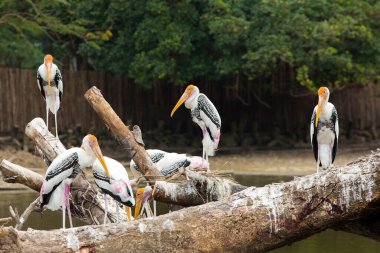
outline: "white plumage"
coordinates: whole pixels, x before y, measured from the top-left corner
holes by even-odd
[[[82,170],[93,165],[97,157],[102,161],[104,170],[106,171],[106,175],[109,174],[95,136],[91,135],[87,135],[83,140],[81,148],[74,147],[65,151],[55,158],[48,168],[46,172],[44,181],[40,191],[40,196],[41,208],[45,206],[49,209],[54,211],[62,208],[63,214],[63,229],[65,226],[65,212],[67,206],[71,228],[72,226],[71,215],[69,201],[70,186],[73,180],[75,180]]]
[[[171,112],[171,117],[180,105],[184,102],[186,108],[191,110],[191,116],[193,121],[201,128],[203,135],[202,143],[203,147],[203,152],[202,157],[208,161],[208,156],[214,156],[219,144],[221,132],[220,133],[221,125],[221,119],[219,114],[216,108],[213,103],[209,100],[205,94],[199,92],[199,88],[193,85],[189,85]]]
[[[311,120],[310,129],[310,134],[311,142],[318,169],[321,165],[323,169],[327,169],[333,164],[336,154],[338,143],[339,130],[338,115],[337,111],[332,103],[328,102],[330,93],[327,87],[321,87],[318,92],[319,96],[319,100],[318,105],[314,109]]]
[[[152,161],[156,166],[161,173],[166,176],[172,174],[176,172],[181,168],[188,169],[192,170],[198,168],[209,168],[209,163],[201,157],[197,156],[187,156],[186,154],[170,153],[157,149],[149,149],[146,150],[150,157]],[[130,167],[132,172],[136,176],[142,172],[140,170],[132,158],[130,163]]]
[[[37,73],[37,81],[38,87],[40,91],[46,102],[46,125],[48,126],[49,122],[48,118],[49,114],[49,109],[53,113],[55,117],[55,122],[56,136],[58,139],[57,118],[57,111],[59,110],[63,92],[63,87],[62,76],[60,71],[57,66],[53,62],[53,57],[50,55],[46,55],[44,59],[44,63],[38,68]]]
[[[97,186],[101,189],[103,193],[109,195],[116,201],[128,207],[133,207],[135,204],[135,199],[133,195],[132,186],[134,183],[129,180],[129,177],[127,172],[123,165],[117,161],[113,159],[108,157],[104,157],[105,162],[109,171],[109,176],[108,178],[102,166],[101,162],[97,159],[92,167],[93,171],[94,179]],[[106,221],[107,213],[107,204],[105,208],[106,210],[104,223]],[[130,220],[130,214],[127,213],[127,216]],[[105,197],[105,201],[107,201],[106,195]],[[117,206],[118,209],[118,203]]]

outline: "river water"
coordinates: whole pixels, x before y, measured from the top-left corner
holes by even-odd
[[[380,243],[367,238],[348,233],[330,230],[328,230],[312,236],[306,239],[270,252],[275,253],[347,253],[371,253],[380,252]],[[0,217],[9,217],[9,205],[18,208],[20,214],[38,195],[37,193],[29,191],[14,191],[0,191]],[[48,210],[42,214],[32,213],[24,227],[25,229],[29,227],[36,229],[55,229],[61,227],[61,212],[52,212]],[[290,176],[269,176],[247,175],[236,175],[235,177],[238,182],[245,185],[249,185],[262,186],[271,183],[288,181],[294,178]],[[82,222],[74,220],[74,225],[77,226],[83,225]],[[166,208],[160,207],[159,213],[164,212]]]

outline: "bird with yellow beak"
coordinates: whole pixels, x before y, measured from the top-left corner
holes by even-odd
[[[69,198],[70,190],[70,186],[73,180],[77,178],[85,168],[92,166],[97,159],[98,159],[105,173],[107,180],[109,180],[110,174],[99,146],[97,139],[94,135],[88,134],[83,138],[82,147],[74,147],[65,151],[55,158],[48,168],[40,191],[40,196],[41,208],[45,206],[49,209],[53,211],[60,209],[63,211],[63,228],[65,228],[65,213],[66,207],[69,215],[70,226],[72,227],[72,223]],[[38,119],[42,121],[39,117]]]
[[[149,201],[152,197],[152,191],[153,191],[151,186],[147,186],[143,188],[138,188],[136,194],[136,202],[134,216],[135,219],[139,219],[142,215],[144,211],[145,210],[147,217],[152,217],[153,215],[153,213],[150,207],[149,202]]]
[[[203,135],[202,143],[203,151],[202,158],[208,162],[208,156],[214,156],[219,144],[221,132],[221,119],[219,113],[214,105],[205,94],[199,92],[199,90],[197,86],[190,84],[182,95],[173,109],[171,113],[172,118],[177,109],[184,103],[186,108],[191,110],[191,116],[193,121],[201,128]],[[206,169],[209,171],[209,168]]]
[[[46,122],[47,128],[49,125],[49,110],[54,114],[55,118],[55,124],[56,136],[58,139],[57,118],[57,111],[59,110],[63,92],[63,87],[62,76],[60,71],[57,66],[53,62],[53,56],[49,54],[44,57],[44,63],[38,68],[37,75],[37,81],[38,87],[42,95],[46,102]]]
[[[335,107],[329,100],[330,93],[328,87],[320,87],[318,90],[318,103],[315,107],[312,115],[310,127],[310,135],[312,147],[314,154],[315,159],[317,163],[317,172],[319,172],[319,168],[322,167],[322,169],[327,169],[333,164],[336,154],[338,143],[339,130],[338,115],[337,111]]]

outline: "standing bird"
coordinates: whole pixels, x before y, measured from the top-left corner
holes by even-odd
[[[60,71],[57,66],[53,62],[53,56],[49,54],[44,57],[44,63],[38,68],[37,75],[37,79],[38,87],[40,91],[46,102],[46,124],[48,129],[49,115],[49,109],[53,113],[55,117],[55,122],[56,136],[58,139],[57,118],[57,112],[59,108],[62,97],[63,91],[63,87],[62,76]]]
[[[107,213],[108,213],[107,200],[106,194],[112,197],[115,201],[120,203],[126,206],[125,209],[127,216],[128,220],[131,221],[131,209],[129,209],[135,205],[135,200],[133,195],[132,186],[135,186],[135,183],[129,180],[129,177],[127,172],[123,165],[117,161],[113,159],[108,157],[103,157],[109,171],[109,176],[107,176],[99,159],[96,160],[92,167],[93,171],[94,179],[96,185],[101,189],[104,194],[105,204],[105,209],[104,224],[106,223]],[[116,202],[117,220],[119,219],[118,210],[120,205]]]
[[[70,225],[72,228],[72,222],[69,201],[70,186],[72,181],[76,179],[81,172],[87,167],[91,167],[97,158],[98,158],[104,170],[107,177],[109,178],[109,172],[96,138],[95,136],[89,134],[84,137],[81,148],[74,147],[65,151],[55,158],[47,170],[40,192],[40,196],[41,208],[45,206],[52,211],[62,208],[63,214],[63,228],[65,228],[65,211],[67,206],[69,217]]]
[[[190,157],[185,154],[171,153],[156,149],[150,149],[146,150],[152,161],[156,166],[159,171],[165,176],[168,176],[177,172],[181,169],[189,169],[191,170],[199,168],[209,168],[209,163],[202,158],[203,157],[195,156]],[[135,162],[131,159],[130,166],[131,170],[134,175],[137,176],[137,174],[141,172],[139,168]]]
[[[193,85],[189,85],[173,109],[171,113],[171,118],[175,111],[185,102],[185,107],[191,110],[191,115],[193,122],[199,125],[202,130],[203,134],[202,145],[203,143],[203,152],[202,157],[208,162],[208,156],[214,156],[216,150],[218,146],[220,138],[221,119],[217,110],[213,103],[208,99],[206,95],[199,93],[199,88]]]
[[[336,109],[332,103],[328,102],[330,93],[328,87],[320,87],[318,91],[319,98],[318,105],[314,109],[311,120],[310,131],[311,142],[314,154],[315,159],[317,163],[317,172],[319,172],[319,167],[321,166],[323,170],[329,168],[333,164],[337,150],[339,133],[338,114]]]

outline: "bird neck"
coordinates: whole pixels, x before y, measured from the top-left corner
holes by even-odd
[[[197,99],[199,95],[199,93],[194,92],[185,102],[185,107],[188,109],[192,109],[196,107],[197,103]]]

